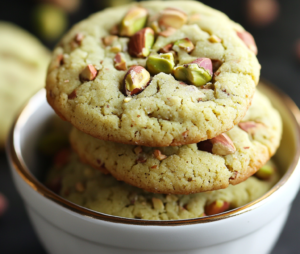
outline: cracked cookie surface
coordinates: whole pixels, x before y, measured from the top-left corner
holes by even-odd
[[[187,194],[220,189],[225,188],[230,184],[237,184],[245,180],[256,172],[260,167],[266,163],[275,152],[280,143],[282,128],[281,119],[278,113],[272,106],[269,100],[257,90],[253,100],[252,104],[243,120],[236,126],[226,133],[230,140],[232,141],[236,151],[226,155],[218,155],[218,150],[215,152],[207,152],[199,149],[200,145],[207,140],[196,144],[155,148],[120,144],[108,141],[102,141],[77,130],[73,128],[70,135],[70,141],[73,148],[79,155],[81,159],[94,167],[101,170],[105,169],[117,179],[121,180],[133,185],[151,192],[173,194]]]
[[[253,176],[238,185],[230,186],[223,190],[186,195],[158,194],[153,194],[119,181],[111,176],[102,174],[102,173],[80,162],[77,155],[72,154],[69,162],[65,165],[60,167],[56,166],[49,171],[47,178],[46,185],[50,187],[59,179],[60,185],[60,189],[55,189],[56,192],[66,199],[74,203],[96,211],[116,216],[139,219],[152,220],[172,220],[196,218],[209,215],[207,207],[211,204],[215,202],[225,201],[229,204],[228,208],[233,209],[244,205],[264,195],[277,181],[279,177],[277,173],[272,176],[268,181],[262,181]]]
[[[104,10],[79,23],[63,38],[54,51],[51,63],[48,70],[46,90],[48,102],[62,118],[70,122],[78,129],[97,138],[128,144],[135,144],[149,146],[174,146],[184,144],[189,144],[212,138],[230,129],[242,119],[250,104],[259,78],[260,66],[254,54],[238,36],[237,31],[244,32],[243,28],[233,22],[225,15],[202,4],[195,2],[177,2],[142,2],[137,5],[146,8],[149,13],[149,20],[166,8],[175,6],[186,13],[188,17],[188,22],[168,37],[158,36],[151,50],[151,55],[157,52],[164,46],[179,39],[188,38],[196,46],[191,53],[178,49],[177,54],[177,65],[185,64],[202,57],[209,58],[220,64],[215,71],[210,87],[197,87],[193,85],[187,85],[180,81],[176,80],[172,74],[160,73],[153,76],[148,86],[140,93],[128,98],[122,92],[122,84],[126,71],[116,69],[114,63],[115,55],[113,46],[105,47],[102,38],[108,35],[112,27],[120,22],[125,13],[136,4]],[[129,38],[121,37],[117,40],[123,51],[121,56],[126,60],[127,70],[130,66],[137,65],[146,67],[146,58],[139,58],[131,57],[126,50]],[[92,65],[94,69],[89,72],[93,75],[88,77],[90,81],[82,81],[80,74],[88,65]],[[198,14],[200,18],[191,18]],[[221,41],[211,40],[216,37]]]

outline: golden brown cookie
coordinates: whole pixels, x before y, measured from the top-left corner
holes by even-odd
[[[158,147],[195,143],[203,140],[210,139],[228,130],[241,121],[249,106],[259,78],[260,66],[254,54],[257,50],[252,36],[223,14],[200,3],[192,1],[172,2],[143,2],[105,10],[96,14],[74,26],[58,45],[54,51],[47,78],[47,98],[49,103],[62,118],[70,122],[78,129],[96,138],[128,144]],[[175,5],[177,9],[169,8]]]
[[[63,166],[53,166],[47,176],[46,184],[49,188],[61,195],[64,198],[74,203],[96,211],[116,216],[139,219],[154,220],[172,220],[196,218],[219,213],[242,206],[260,197],[264,194],[275,184],[279,177],[276,172],[267,180],[260,180],[253,176],[242,183],[234,186],[230,186],[223,190],[186,195],[158,194],[150,193],[116,180],[113,176],[106,175],[80,162],[77,155],[72,154],[69,162]],[[275,165],[268,163],[273,167]]]
[[[225,188],[230,184],[234,185],[244,181],[256,172],[260,167],[266,163],[275,152],[280,143],[282,128],[280,116],[266,97],[257,91],[254,97],[253,102],[242,122],[229,131],[210,140],[188,145],[158,148],[127,145],[97,139],[73,128],[70,137],[70,141],[73,148],[79,155],[81,159],[96,168],[105,168],[117,179],[151,192],[171,194],[188,194]]]

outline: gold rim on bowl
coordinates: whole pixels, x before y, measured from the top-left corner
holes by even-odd
[[[172,220],[162,221],[134,219],[127,218],[110,215],[91,210],[73,203],[56,194],[50,190],[33,176],[30,172],[22,157],[19,146],[20,144],[15,142],[19,134],[21,128],[15,128],[23,124],[20,121],[29,105],[31,100],[26,104],[17,118],[11,130],[7,143],[7,153],[14,168],[24,181],[36,192],[69,210],[81,215],[90,217],[98,220],[102,220],[117,223],[122,223],[134,225],[161,226],[175,226],[193,224],[213,222],[213,221],[222,220],[248,212],[264,204],[267,197],[268,197],[280,189],[287,181],[293,173],[299,160],[300,154],[300,129],[298,123],[300,120],[300,111],[294,102],[286,95],[272,85],[265,81],[262,81],[263,85],[269,92],[274,94],[277,98],[281,98],[285,104],[287,109],[296,129],[296,141],[297,145],[296,154],[290,166],[279,182],[269,191],[258,199],[238,208],[225,212],[221,214],[203,217],[191,219],[179,220]],[[27,117],[30,115],[27,111]]]

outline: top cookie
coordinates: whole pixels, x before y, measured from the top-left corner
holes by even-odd
[[[0,123],[0,147],[4,147],[4,142],[14,118],[27,99],[45,85],[45,79],[47,67],[50,60],[50,52],[35,38],[27,32],[12,24],[5,22],[0,22],[0,104],[0,114],[1,118]]]
[[[62,118],[70,122],[78,129],[97,138],[128,144],[151,146],[166,146],[196,143],[202,140],[210,139],[230,129],[243,118],[251,102],[259,76],[260,66],[254,53],[255,45],[253,38],[238,25],[229,20],[227,16],[200,3],[194,2],[171,2],[144,2],[105,10],[76,25],[63,39],[55,50],[48,71],[46,90],[48,102]],[[149,28],[133,33],[145,26]],[[110,36],[111,32],[119,35]],[[179,9],[171,9],[172,5]],[[156,39],[152,47],[154,35]]]

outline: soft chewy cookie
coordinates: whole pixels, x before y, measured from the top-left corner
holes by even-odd
[[[1,117],[0,124],[0,147],[2,147],[10,126],[18,111],[28,98],[45,85],[45,81],[47,66],[50,60],[50,55],[47,49],[35,38],[33,36],[10,23],[0,22],[0,103],[1,101],[0,112]]]
[[[255,56],[256,50],[255,42],[250,34],[223,14],[204,5],[193,1],[171,2],[145,2],[104,10],[79,23],[65,36],[54,51],[47,78],[47,98],[49,103],[62,118],[70,122],[78,129],[96,138],[128,144],[135,144],[149,146],[173,146],[193,143],[212,138],[230,129],[242,119],[250,104],[259,78],[260,66]],[[179,9],[170,8],[174,6]]]
[[[152,192],[171,194],[186,194],[225,188],[230,184],[234,185],[243,181],[256,172],[275,153],[280,141],[282,128],[279,114],[271,105],[269,100],[258,91],[254,97],[253,102],[242,122],[226,133],[209,140],[193,144],[180,146],[155,148],[127,145],[97,139],[75,129],[71,131],[70,140],[73,148],[85,162],[101,170],[105,169],[117,179]]]
[[[111,176],[106,175],[86,165],[81,163],[76,155],[72,154],[68,163],[62,166],[54,166],[48,174],[46,185],[51,189],[56,192],[69,201],[96,211],[112,215],[131,218],[151,220],[173,220],[195,218],[220,213],[224,211],[242,206],[258,198],[267,192],[274,184],[278,179],[278,174],[273,172],[267,180],[261,180],[254,176],[239,184],[234,186],[230,186],[223,190],[187,195],[167,195],[150,193],[116,180]],[[264,167],[274,169],[274,165],[270,163]]]

